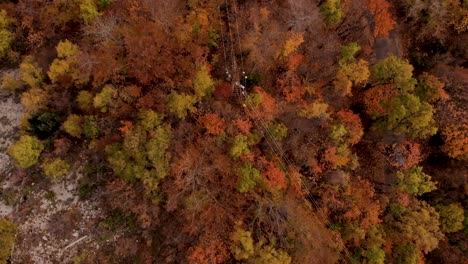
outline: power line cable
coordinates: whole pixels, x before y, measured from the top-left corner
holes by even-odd
[[[244,86],[246,86],[245,69],[244,61],[243,56],[242,50],[241,41],[239,30],[239,25],[237,17],[238,8],[237,5],[233,4],[233,5],[235,9],[234,11],[235,11],[234,15],[236,27],[237,39],[239,52],[240,58],[241,67],[242,71],[242,80],[240,80],[240,82],[241,84],[243,80],[244,82]]]
[[[227,30],[229,31],[229,39],[231,50],[231,58],[233,66],[232,69],[232,74],[235,74],[237,64],[235,58],[235,54],[234,49],[232,43],[233,36],[232,35],[232,31],[230,26],[229,17],[230,12],[231,14],[227,0],[224,0],[224,1],[226,8],[227,20],[228,26]]]
[[[292,163],[279,145],[274,138],[272,133],[266,125],[266,121],[259,114],[258,116],[259,121],[263,128],[271,139],[275,147],[273,147],[267,139],[266,141],[268,145],[272,150],[275,155],[282,164],[283,160],[291,170],[298,175],[301,175],[296,170]],[[315,199],[312,195],[310,190],[301,178],[299,178],[302,187],[306,190],[309,200],[311,201],[323,220],[323,221],[329,228],[331,224],[328,220],[323,211],[318,205],[317,201]],[[233,13],[236,25],[237,41],[239,48],[240,59],[242,69],[244,70],[244,63],[242,54],[240,37],[238,20],[237,19],[237,15]],[[245,85],[242,87],[242,79],[240,82],[235,84],[241,86],[241,93],[243,97],[245,103],[243,105],[246,110],[248,110],[246,104],[248,104],[254,114],[255,110],[252,103],[248,100],[245,89]],[[351,263],[355,263],[351,256],[343,240],[338,233],[337,235],[335,230],[331,229],[336,236],[336,238],[340,241],[344,251]],[[233,43],[232,29],[230,28],[229,17],[228,18],[229,40],[231,47],[231,54],[234,66],[236,66],[235,62],[235,58],[233,46],[232,41]],[[228,3],[227,5],[227,0],[225,0],[225,3],[227,11],[227,15],[231,14]],[[261,129],[254,117],[253,121],[257,127]],[[340,257],[344,260],[344,258],[339,250]],[[291,179],[291,176],[287,170],[286,172]],[[246,84],[246,79],[242,76],[244,80],[244,84]],[[237,7],[234,5],[234,6],[237,12]],[[317,218],[319,221],[321,220]]]
[[[271,146],[267,141],[268,144],[275,154],[279,160],[284,160],[288,166],[294,173],[299,174],[296,170],[292,163],[279,145],[274,138],[272,133],[269,128],[265,125],[266,121],[258,113],[257,117],[262,125],[263,128],[271,139],[276,148],[276,151]],[[319,213],[325,224],[330,227],[331,223],[327,219],[322,209],[318,205],[317,201],[311,194],[311,192],[302,179],[300,179],[301,185],[306,191],[310,200],[314,205]],[[351,256],[347,248],[346,247],[344,242],[339,234],[336,234],[336,231],[332,230],[332,232],[335,234],[344,250],[347,257],[352,264],[354,261]],[[244,91],[243,94],[245,101],[252,109],[252,113],[254,113],[253,104],[247,100],[247,97]],[[253,119],[256,126],[260,128],[257,122]],[[292,176],[286,171],[286,172],[290,178]],[[344,259],[343,257],[340,251],[340,256]],[[275,152],[279,151],[279,155]]]
[[[297,173],[286,155],[282,149],[275,140],[269,128],[265,125],[266,121],[264,120],[258,115],[263,128],[267,133],[270,137],[278,152],[280,152],[281,158],[277,154],[272,146],[268,140],[265,140],[269,146],[273,151],[279,160],[284,160],[291,169],[296,173]],[[313,203],[317,210],[320,212],[324,222],[327,226],[331,226],[330,222],[327,219],[324,214],[322,209],[318,205],[318,204],[312,196],[310,192],[304,182],[300,179],[301,184],[303,188],[307,191],[309,198]],[[237,36],[237,41],[239,48],[239,52],[241,60],[241,67],[244,68],[242,51],[241,50],[241,44],[240,40],[239,27],[236,13],[232,13],[235,19]],[[241,87],[241,92],[244,97],[244,99],[250,106],[253,110],[252,104],[247,100],[247,96],[245,93],[245,86],[240,85]],[[341,237],[337,236],[341,241],[343,247],[348,257],[352,263],[352,259],[350,256],[344,243],[341,239]],[[255,120],[253,120],[256,126],[260,129],[260,127]],[[244,77],[244,84],[247,83]],[[237,8],[234,4],[236,10],[237,12]],[[232,40],[232,33],[231,35],[231,42]],[[340,256],[344,259],[341,255],[340,251]]]
[[[225,41],[223,29],[222,29],[223,27],[221,23],[222,20],[220,19],[222,18],[221,13],[221,7],[219,3],[219,0],[217,0],[218,12],[218,16],[220,23],[219,22],[221,36],[222,42],[223,53],[224,61],[225,70],[227,71],[227,54],[225,46]]]

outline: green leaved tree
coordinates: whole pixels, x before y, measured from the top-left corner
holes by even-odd
[[[96,122],[96,118],[93,116],[84,116],[83,127],[83,133],[86,139],[93,139],[97,137],[99,135],[100,131],[98,126]]]
[[[436,206],[436,210],[440,213],[441,230],[446,233],[450,233],[459,231],[464,228],[464,220],[465,222],[464,209],[458,204],[453,203],[448,205],[440,205]]]
[[[111,106],[117,95],[117,90],[111,85],[105,85],[101,91],[100,93],[96,94],[96,95],[93,100],[93,106],[98,109],[102,112],[107,112],[110,106]]]
[[[7,14],[6,10],[2,9],[1,11],[0,9],[0,59],[1,59],[7,55],[11,50],[11,45],[14,39],[14,37],[13,33],[9,31],[8,27],[11,23],[11,19],[7,16]]]
[[[325,118],[325,119],[329,117],[329,115],[327,112],[329,106],[327,103],[323,102],[318,102],[318,101],[307,105],[298,111],[297,115],[301,117],[304,117],[309,119],[316,118]]]
[[[365,240],[362,244],[363,248],[361,251],[361,256],[364,258],[360,261],[365,264],[381,264],[385,263],[385,253],[382,246],[385,241],[384,236],[383,225],[372,225],[366,233]]]
[[[250,164],[246,163],[239,171],[239,179],[238,183],[237,188],[240,193],[244,193],[249,191],[253,189],[258,186],[261,182],[262,177],[261,179],[260,171],[255,168]]]
[[[253,256],[254,252],[254,243],[251,232],[249,231],[243,230],[240,226],[236,226],[235,230],[231,234],[231,238],[232,244],[230,249],[235,259],[239,261],[245,260]]]
[[[342,5],[340,0],[326,0],[320,7],[321,12],[324,18],[324,19],[328,26],[332,27],[336,25],[341,21],[343,16],[343,12]]]
[[[194,96],[183,93],[180,94],[176,92],[173,92],[169,97],[168,105],[169,109],[169,112],[173,114],[177,117],[181,119],[185,119],[189,113],[193,113],[197,111],[194,105],[196,103],[196,99]]]
[[[339,64],[342,65],[343,65],[354,62],[356,60],[355,57],[356,53],[360,51],[362,49],[361,48],[357,42],[351,42],[350,44],[344,45],[340,47],[340,55]]]
[[[415,264],[420,263],[419,251],[417,247],[414,243],[410,242],[407,243],[397,244],[394,249],[392,255],[393,259],[393,263],[398,264]]]
[[[236,159],[240,157],[241,155],[245,153],[249,153],[248,138],[247,136],[241,135],[236,135],[233,140],[231,148],[229,153],[231,156],[232,157]]]
[[[116,175],[125,180],[132,182],[140,180],[145,188],[145,195],[155,203],[159,202],[160,197],[159,182],[168,175],[169,168],[170,154],[168,150],[170,146],[172,138],[172,133],[170,125],[162,122],[163,115],[149,110],[145,110],[139,113],[139,120],[134,127],[130,128],[125,134],[122,142],[115,143],[107,146],[105,150],[107,155],[107,160]]]
[[[76,100],[80,109],[85,111],[89,111],[93,105],[93,101],[94,97],[92,93],[88,91],[84,90],[83,90],[78,93]]]
[[[437,132],[437,128],[434,125],[434,121],[433,117],[434,111],[433,107],[427,102],[423,102],[416,96],[412,94],[403,94],[380,103],[385,111],[374,115],[373,118],[375,120],[374,127],[384,129],[394,130],[397,133],[408,133],[411,137],[418,138],[424,138],[433,135]]]
[[[213,93],[214,82],[211,77],[209,72],[207,66],[202,66],[195,76],[194,85],[193,83],[196,96],[200,98],[211,95],[212,91]]]
[[[89,23],[92,20],[100,15],[100,14],[98,11],[98,6],[96,5],[96,1],[92,0],[81,0],[80,6],[80,13],[85,23]],[[102,2],[102,1],[103,0],[99,1]]]
[[[69,79],[78,83],[86,83],[89,77],[88,75],[82,73],[79,67],[80,63],[78,62],[80,51],[78,45],[74,44],[68,40],[63,40],[65,41],[60,41],[56,47],[57,53],[57,57],[52,63],[49,67],[49,71],[47,73],[52,83],[59,83],[60,81]]]
[[[44,148],[44,146],[40,140],[35,137],[27,135],[24,135],[8,149],[8,154],[12,156],[16,162],[17,166],[21,168],[28,168],[34,165],[38,162],[40,155]]]
[[[351,94],[351,89],[353,85],[362,85],[366,83],[370,76],[370,74],[368,62],[362,59],[357,60],[355,57],[356,53],[361,49],[359,45],[355,42],[350,43],[341,47],[341,54],[339,60],[339,68],[334,82],[335,90],[342,96]]]
[[[372,79],[377,83],[381,84],[392,83],[398,88],[405,92],[413,91],[417,82],[413,77],[413,66],[406,61],[400,59],[392,55],[380,61],[371,68]]]
[[[284,124],[280,123],[271,123],[268,128],[273,138],[273,140],[278,140],[276,141],[286,138],[288,130],[286,126]]]
[[[419,166],[414,166],[404,173],[400,172],[397,173],[398,182],[397,187],[401,190],[411,194],[419,196],[425,193],[430,192],[437,189],[435,183],[431,181],[431,177],[423,172],[422,171],[423,168]]]
[[[389,213],[385,216],[384,221],[386,225],[386,234],[389,240],[396,241],[400,244],[407,242],[415,243],[419,251],[427,253],[437,248],[439,241],[444,238],[444,236],[440,229],[439,214],[435,209],[425,202],[416,200],[411,205],[407,207],[397,203],[391,203]]]
[[[264,238],[262,236],[256,244],[252,236],[252,232],[244,230],[238,223],[235,228],[235,229],[231,234],[231,245],[230,250],[234,257],[238,261],[242,261],[242,263],[253,264],[289,264],[292,262],[292,258],[283,250],[275,248],[275,244],[266,242],[268,241]]]

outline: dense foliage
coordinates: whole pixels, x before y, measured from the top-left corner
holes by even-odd
[[[16,140],[7,150],[17,166],[18,178],[36,180],[43,193],[67,181],[79,182],[80,203],[88,199],[102,204],[103,222],[82,228],[115,232],[112,243],[82,241],[78,259],[84,263],[371,263],[435,263],[449,255],[454,263],[466,263],[467,158],[468,154],[466,78],[468,7],[466,1],[445,1],[329,0],[320,1],[110,0],[21,0],[0,2],[0,56],[2,67],[2,87],[24,105],[24,113]],[[14,241],[15,225],[2,220],[0,262],[5,262]],[[25,264],[28,256],[18,256]]]

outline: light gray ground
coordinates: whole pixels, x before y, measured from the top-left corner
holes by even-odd
[[[2,191],[11,187],[11,181],[9,181],[13,167],[12,160],[6,153],[9,146],[14,143],[18,132],[17,128],[23,116],[23,108],[21,104],[15,101],[13,95],[12,95],[0,90],[0,179],[3,179],[0,185]],[[6,204],[4,200],[0,200],[0,217],[3,217],[11,213],[13,207]]]
[[[52,184],[23,184],[29,175],[25,173],[23,180],[15,178],[14,163],[7,153],[8,148],[19,138],[19,127],[24,111],[17,95],[0,89],[0,218],[8,218],[17,224],[19,230],[11,258],[12,263],[72,263],[74,257],[79,254],[78,249],[85,247],[88,254],[97,249],[104,243],[113,243],[118,234],[103,241],[95,232],[95,228],[101,217],[101,210],[93,200],[83,201],[78,200],[79,179],[83,176],[80,172],[82,168],[79,161],[72,165],[71,172],[62,181]],[[68,223],[75,223],[71,227]],[[53,199],[49,194],[53,193]]]

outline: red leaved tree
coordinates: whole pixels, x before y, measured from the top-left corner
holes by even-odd
[[[366,112],[371,116],[376,115],[381,115],[385,113],[385,110],[382,106],[381,102],[388,100],[393,97],[396,96],[396,92],[392,84],[385,85],[379,85],[371,88],[364,93],[364,104]]]
[[[132,121],[124,120],[120,121],[120,122],[122,126],[119,129],[119,130],[122,134],[122,136],[124,136],[130,132],[133,129],[133,125],[134,126]]]
[[[348,141],[349,139],[349,144],[353,145],[359,142],[363,134],[363,128],[361,120],[359,116],[351,111],[343,110],[342,110],[337,113],[337,115],[339,119],[345,126],[348,133],[347,132]]]
[[[385,155],[388,161],[392,166],[405,170],[410,168],[419,163],[422,159],[420,147],[420,144],[407,141],[399,144],[396,143],[385,147]]]
[[[216,86],[213,95],[214,93],[215,98],[220,99],[225,99],[231,97],[233,93],[233,90],[228,82],[222,82]]]
[[[275,189],[286,189],[287,185],[285,172],[278,168],[275,163],[266,159],[262,157],[261,159],[260,157],[260,162],[263,168],[262,172],[263,178],[263,180],[270,188]]]
[[[251,117],[254,118],[259,119],[257,118],[262,118],[268,121],[273,119],[275,117],[276,111],[276,102],[274,98],[262,88],[260,86],[256,86],[253,93],[255,93],[259,95],[261,99],[261,102],[257,105],[256,106],[251,104],[249,106],[250,111],[248,112]]]
[[[370,12],[374,17],[374,37],[378,37],[380,36],[384,37],[388,37],[390,32],[394,27],[396,23],[393,18],[389,10],[391,8],[391,4],[384,0],[368,0],[368,8]]]
[[[198,122],[206,128],[208,134],[217,135],[222,134],[225,130],[225,123],[223,118],[216,114],[210,113],[211,114],[206,114],[198,119]]]
[[[252,128],[252,122],[251,122],[248,120],[241,119],[237,119],[233,121],[235,122],[234,123],[237,127],[243,134],[247,134],[249,133],[251,128]]]
[[[213,239],[212,235],[208,235],[206,234],[202,235],[197,244],[189,249],[188,253],[188,264],[216,264],[225,262],[229,256],[229,251],[227,246],[221,239],[214,237]]]

